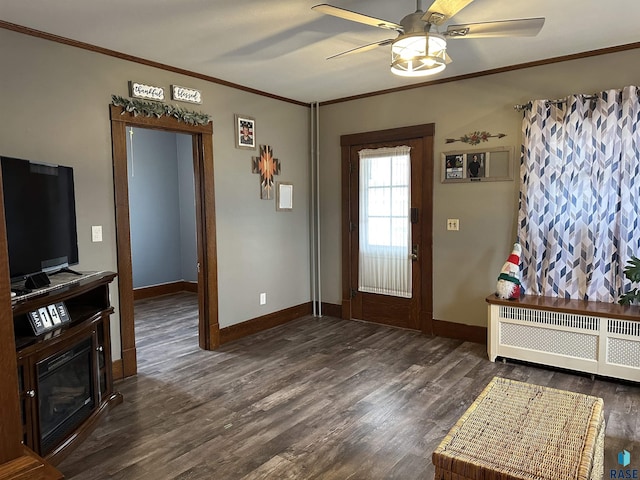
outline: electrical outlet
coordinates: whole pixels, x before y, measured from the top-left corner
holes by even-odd
[[[102,226],[93,226],[91,227],[92,231],[92,242],[101,242],[103,241],[102,236]]]
[[[266,297],[266,293],[260,293],[259,302],[260,300],[260,305],[265,305],[267,302]]]
[[[450,231],[459,231],[459,219],[447,219],[447,230]]]

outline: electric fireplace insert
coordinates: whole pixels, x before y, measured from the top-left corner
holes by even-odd
[[[90,416],[95,404],[93,367],[92,360],[92,343],[90,337],[69,349],[36,363],[39,404],[38,408],[40,439],[40,450],[43,455],[47,454],[61,441],[80,424]]]

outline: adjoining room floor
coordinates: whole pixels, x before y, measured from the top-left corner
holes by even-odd
[[[597,396],[604,398],[606,427],[605,454],[605,478],[617,464],[617,453],[623,449],[633,452],[630,468],[640,468],[640,415],[640,385],[601,379],[512,363],[492,363],[487,359],[486,346],[377,325],[328,317],[307,317],[226,345],[211,353],[198,349],[196,295],[184,293],[135,302],[138,375],[115,384],[124,397],[124,403],[114,408],[85,442],[57,467],[70,479],[176,480],[295,479],[431,479],[434,473],[431,458],[432,451],[494,375]]]

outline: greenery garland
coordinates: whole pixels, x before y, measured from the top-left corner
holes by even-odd
[[[124,108],[123,114],[126,112],[133,113],[134,116],[143,115],[147,117],[160,117],[164,115],[173,117],[182,122],[192,125],[206,125],[211,121],[211,117],[207,114],[200,112],[189,111],[178,107],[158,102],[124,98],[116,95],[112,95],[112,104]]]

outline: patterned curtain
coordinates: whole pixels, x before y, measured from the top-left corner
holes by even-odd
[[[640,108],[637,87],[633,86],[618,90],[608,90],[593,96],[572,95],[563,102],[533,101],[523,120],[523,140],[520,177],[519,238],[522,248],[522,283],[527,294],[611,302],[615,302],[625,290],[623,268],[632,255],[640,256],[640,226],[638,220],[640,209]]]

